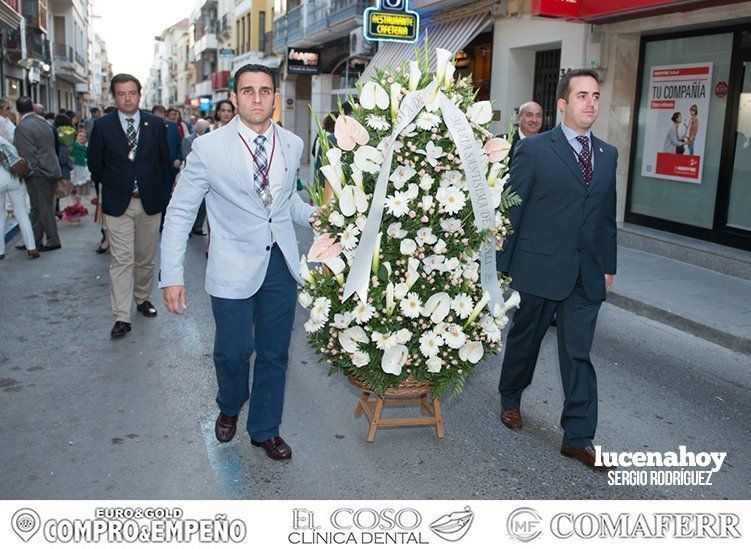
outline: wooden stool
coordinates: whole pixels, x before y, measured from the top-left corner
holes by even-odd
[[[350,383],[363,391],[355,411],[355,417],[359,417],[364,412],[369,421],[368,442],[373,442],[379,427],[397,427],[427,425],[435,425],[437,438],[444,438],[440,398],[436,396],[430,397],[431,385],[425,381],[419,381],[410,376],[397,387],[388,389],[384,394],[375,393],[364,385],[359,379],[349,375]],[[421,413],[426,413],[427,417],[423,416],[404,418],[383,418],[382,413],[385,406],[409,405],[407,404],[419,404]]]

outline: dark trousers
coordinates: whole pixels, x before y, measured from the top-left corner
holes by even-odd
[[[30,219],[32,224],[35,240],[38,247],[44,244],[48,246],[56,246],[60,244],[55,213],[55,192],[56,180],[38,176],[33,176],[27,179],[27,189],[30,199]],[[46,243],[43,239],[46,234]]]
[[[555,313],[557,320],[557,332],[559,363],[565,400],[561,417],[561,425],[564,431],[563,446],[570,448],[582,448],[590,444],[595,435],[597,420],[597,387],[595,371],[590,356],[597,318],[601,302],[592,302],[586,295],[579,281],[571,294],[562,301],[554,301],[528,294],[522,293],[520,307],[515,313],[508,335],[499,386],[502,407],[519,409],[523,390],[531,384],[542,340]]]
[[[212,296],[212,308],[216,325],[214,360],[218,384],[217,402],[221,411],[227,415],[236,415],[250,397],[247,430],[252,440],[261,441],[279,435],[279,427],[281,423],[288,356],[296,302],[296,283],[289,271],[281,251],[274,245],[265,279],[257,293],[246,299],[226,299]],[[255,351],[256,356],[253,371],[252,390],[249,391],[250,358]]]

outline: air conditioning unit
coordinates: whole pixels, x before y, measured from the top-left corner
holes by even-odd
[[[372,55],[374,48],[373,42],[366,40],[364,36],[362,27],[358,27],[350,32],[350,57],[355,56],[367,56]]]

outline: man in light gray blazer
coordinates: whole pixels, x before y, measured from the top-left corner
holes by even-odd
[[[32,172],[26,180],[31,206],[30,216],[37,248],[42,252],[61,249],[55,216],[54,197],[56,183],[61,177],[61,169],[55,145],[54,133],[44,119],[34,113],[32,99],[23,95],[16,102],[16,109],[21,117],[14,135],[14,144],[19,153],[30,165]],[[42,239],[46,236],[46,242]]]
[[[293,223],[308,227],[316,209],[302,201],[295,188],[303,144],[301,139],[270,120],[279,97],[271,70],[261,65],[247,65],[236,71],[231,99],[239,114],[229,124],[195,141],[168,208],[162,236],[160,284],[167,309],[179,315],[186,306],[183,265],[187,239],[201,203],[205,198],[211,232],[205,287],[211,298],[216,330],[213,355],[218,383],[217,402],[220,412],[214,429],[219,442],[228,442],[235,434],[238,415],[244,403],[250,399],[247,428],[253,445],[262,447],[271,459],[289,459],[292,450],[279,435],[289,348],[294,317],[297,283],[302,284],[298,273],[299,255]],[[249,360],[256,353],[251,393],[249,389]]]

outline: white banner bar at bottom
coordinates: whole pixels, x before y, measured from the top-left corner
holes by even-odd
[[[211,501],[182,500],[164,501],[103,500],[99,501],[58,501],[0,501],[0,547],[99,546],[143,547],[154,544],[163,547],[258,547],[262,548],[364,546],[496,547],[587,547],[617,546],[728,548],[748,546],[749,501],[619,500],[520,500],[516,501],[458,500],[385,500]]]

